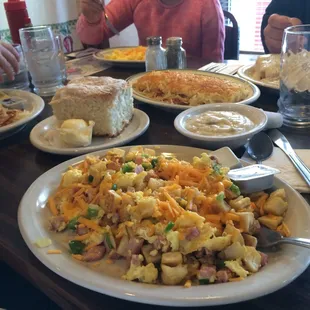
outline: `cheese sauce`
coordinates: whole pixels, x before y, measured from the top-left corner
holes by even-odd
[[[185,128],[190,131],[197,134],[211,136],[226,136],[238,134],[243,133],[252,129],[255,125],[249,118],[237,112],[227,111],[209,111],[204,113],[190,117],[186,121]]]

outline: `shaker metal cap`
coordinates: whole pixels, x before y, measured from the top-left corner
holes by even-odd
[[[171,37],[167,39],[166,44],[168,46],[181,46],[183,42],[181,37]]]
[[[152,37],[147,37],[146,42],[147,40],[147,45],[160,45],[162,42],[162,37],[160,36],[150,36]]]

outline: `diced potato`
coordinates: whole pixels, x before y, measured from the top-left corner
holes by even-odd
[[[206,248],[211,251],[221,251],[230,245],[232,240],[232,236],[230,235],[226,235],[228,236],[219,237],[215,237],[211,239],[205,241],[205,248]]]
[[[144,148],[143,153],[144,154],[146,154],[150,156],[155,156],[156,154],[155,150],[153,149],[148,148]]]
[[[245,253],[244,245],[243,247],[239,242],[236,242],[226,248],[222,253],[224,254],[224,259],[227,260],[234,260],[238,258],[243,258]]]
[[[179,232],[177,231],[171,231],[167,233],[166,237],[169,242],[170,242],[171,250],[172,252],[180,250],[179,249]]]
[[[229,201],[230,206],[237,211],[247,208],[250,204],[251,202],[249,197],[247,197],[239,196],[238,198],[233,200]]]
[[[264,211],[271,214],[279,216],[281,216],[286,212],[288,207],[288,203],[285,201],[279,196],[270,196],[270,198],[269,198],[264,206]]]
[[[183,258],[181,253],[179,252],[169,252],[167,253],[163,253],[162,256],[161,263],[170,267],[175,267],[182,264],[183,262]]]
[[[239,212],[241,213],[237,213],[240,218],[240,227],[243,231],[244,232],[249,232],[251,227],[254,223],[255,217],[254,219],[254,214],[251,212]]]
[[[276,197],[280,197],[281,198],[285,201],[286,201],[286,193],[284,189],[282,188],[283,189],[279,189],[275,191],[270,194],[270,198]]]
[[[116,251],[117,253],[118,254],[124,257],[126,257],[128,254],[128,247],[129,239],[127,235],[123,235],[123,236]]]
[[[239,261],[235,260],[232,261],[225,261],[225,266],[233,272],[235,273],[240,277],[245,278],[250,273],[247,271],[241,266]]]
[[[251,235],[247,234],[244,234],[242,235],[246,246],[251,246],[255,248],[256,248],[257,244],[257,238]]]
[[[165,181],[164,181],[160,179],[150,178],[149,183],[148,181],[148,186],[152,191],[153,189],[153,191],[158,189],[159,188],[164,186],[165,185]]]
[[[233,223],[230,221],[228,221],[225,228],[224,233],[232,236],[232,241],[233,243],[238,242],[242,245],[244,245],[244,240],[242,235],[241,234],[240,230],[234,227]]]
[[[142,247],[142,253],[145,259],[148,264],[151,263],[156,263],[160,262],[161,258],[161,254],[159,252],[155,255],[150,255],[151,252],[155,250],[154,249],[152,245],[148,244]]]
[[[187,273],[187,266],[185,265],[181,265],[174,267],[170,267],[162,264],[161,267],[162,270],[161,275],[162,280],[164,284],[169,285],[176,285],[178,284],[186,277]]]
[[[253,273],[258,271],[261,266],[261,262],[262,258],[260,253],[253,247],[249,246],[244,246],[245,252],[243,259],[244,265],[245,265],[245,269]]]
[[[258,220],[261,224],[273,230],[276,230],[278,226],[282,223],[283,219],[284,218],[280,216],[270,215],[264,215],[266,216],[259,217]]]

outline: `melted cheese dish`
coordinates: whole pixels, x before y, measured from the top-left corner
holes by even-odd
[[[271,55],[267,55],[259,56],[253,68],[250,70],[249,75],[254,79],[258,81],[260,81],[271,84],[279,85],[280,75],[280,55],[278,54],[269,54]]]
[[[289,230],[283,221],[288,207],[285,191],[281,188],[270,194],[260,192],[250,197],[241,196],[240,190],[227,176],[228,168],[222,167],[215,158],[204,153],[188,162],[176,158],[166,157],[167,153],[156,154],[155,150],[141,147],[134,147],[126,154],[122,149],[112,149],[104,157],[86,156],[84,160],[65,172],[57,189],[48,199],[48,205],[52,215],[49,222],[50,230],[58,233],[68,245],[67,251],[71,254],[72,258],[86,264],[94,262],[108,262],[110,270],[120,262],[129,262],[121,276],[124,280],[170,285],[183,285],[189,288],[192,283],[198,285],[238,281],[257,272],[267,263],[266,255],[256,250],[257,239],[253,236],[261,224],[289,236]]]
[[[251,89],[243,83],[237,82],[229,78],[225,79],[214,76],[210,76],[185,72],[169,71],[155,71],[146,74],[137,80],[137,82],[133,84],[133,89],[138,92],[142,93],[143,96],[156,100],[172,104],[195,106],[211,103],[236,103],[246,99],[251,95]]]
[[[120,60],[129,61],[127,60],[134,61],[141,61],[145,60],[146,47],[142,46],[138,46],[138,47],[122,49],[117,49],[113,50],[113,52],[109,54],[102,54],[105,60]]]
[[[190,131],[197,134],[211,136],[226,136],[238,134],[243,133],[252,129],[255,125],[249,118],[237,112],[227,111],[209,111],[204,113],[190,117],[186,121],[185,128]]]

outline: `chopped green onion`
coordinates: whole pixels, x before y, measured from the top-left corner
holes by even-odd
[[[213,169],[215,173],[220,175],[221,173],[221,165],[218,164],[214,164],[213,167]]]
[[[91,183],[93,182],[94,178],[92,175],[89,175],[88,178],[88,182]]]
[[[117,184],[113,184],[111,189],[115,191],[117,190]]]
[[[172,230],[175,224],[173,222],[169,222],[164,231],[166,233],[167,233]]]
[[[109,249],[113,249],[114,248],[110,237],[110,234],[106,232],[105,234],[104,232],[104,237],[107,244],[109,248]]]
[[[238,196],[240,196],[241,193],[239,187],[237,185],[233,184],[232,184],[230,188],[231,191]]]
[[[143,169],[147,171],[152,169],[153,167],[151,163],[142,163],[142,167],[145,168]]]
[[[124,164],[122,168],[122,172],[125,173],[134,171],[134,167],[128,163]]]
[[[222,269],[226,267],[225,262],[226,261],[218,259],[217,261],[216,259],[216,265],[217,269]]]
[[[225,196],[224,192],[221,192],[217,195],[216,200],[221,202],[224,201],[225,197]]]
[[[142,154],[141,157],[145,158],[149,158],[149,155],[147,154]]]
[[[67,228],[72,230],[76,230],[76,226],[78,222],[78,217],[75,217],[71,219],[67,225]]]
[[[153,168],[155,168],[158,164],[158,158],[153,158],[155,159],[152,159],[151,163]]]
[[[84,249],[86,245],[81,242],[82,241],[73,240],[69,242],[69,246],[72,253],[73,254],[82,254]]]
[[[208,279],[199,279],[199,284],[202,285],[206,285],[210,284],[210,280]]]
[[[92,208],[88,207],[87,212],[87,218],[92,219],[90,218],[94,218],[98,216],[99,210],[96,208]]]

